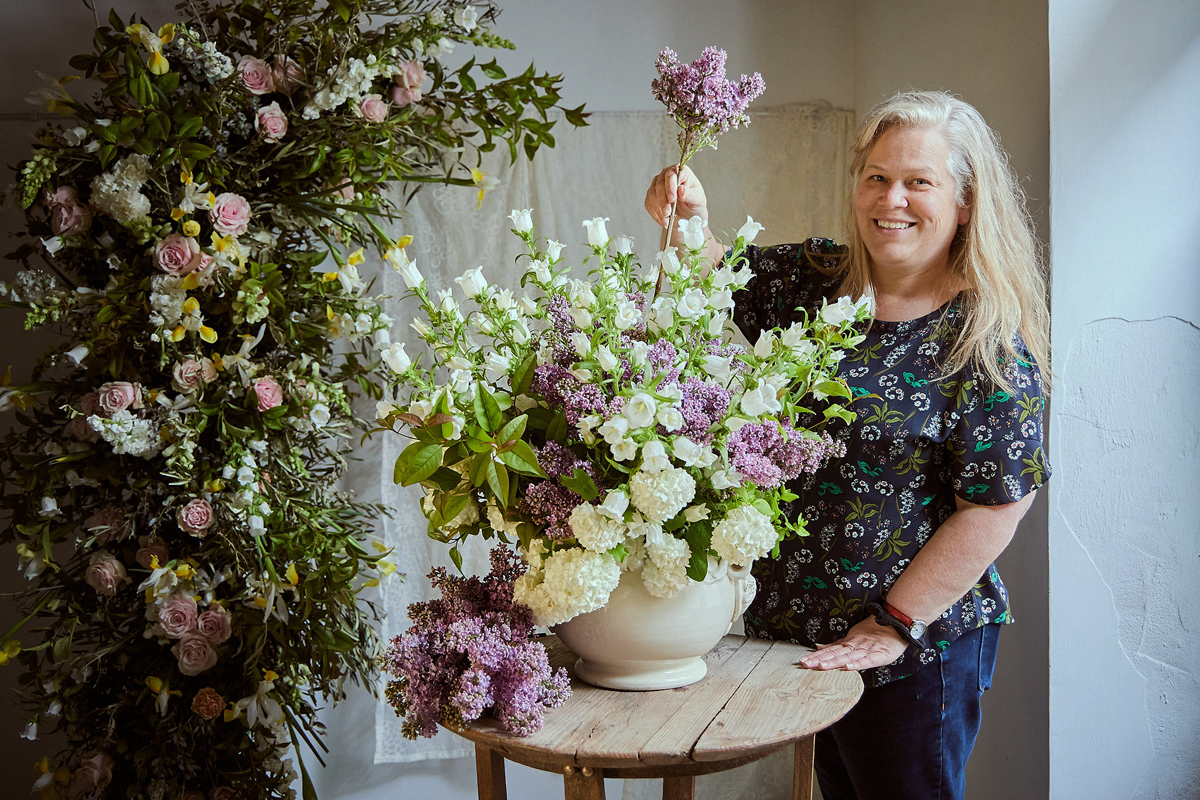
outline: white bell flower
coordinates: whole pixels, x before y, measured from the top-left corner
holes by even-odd
[[[683,235],[683,241],[685,246],[693,250],[703,247],[705,239],[704,234],[704,229],[706,225],[706,221],[700,216],[694,216],[689,219],[680,219],[678,222],[678,229]]]
[[[781,409],[781,405],[776,396],[775,390],[769,385],[761,381],[758,386],[743,394],[740,405],[743,412],[752,417],[756,417],[766,414],[778,413]]]
[[[607,372],[611,373],[617,370],[621,363],[619,359],[614,355],[608,345],[602,345],[597,351],[597,358],[602,368]]]
[[[732,358],[710,355],[704,358],[701,366],[704,372],[710,376],[719,380],[727,380],[730,376],[730,370]]]
[[[669,458],[666,454],[665,448],[662,442],[656,439],[644,444],[642,450],[642,472],[655,473],[661,472],[671,467]]]
[[[833,305],[825,305],[821,310],[819,316],[822,321],[831,325],[839,326],[845,322],[855,320],[858,308],[849,296],[843,296]]]
[[[638,450],[636,442],[631,439],[626,438],[621,440],[616,444],[612,446],[613,458],[617,461],[627,461],[636,458]]]
[[[614,240],[614,246],[618,254],[623,255],[628,255],[633,252],[634,238],[624,235],[619,235]]]
[[[659,251],[656,255],[657,262],[664,273],[668,275],[676,275],[682,266],[674,249],[671,249],[663,251]]]
[[[528,233],[532,230],[533,226],[531,215],[533,209],[525,209],[521,210],[513,209],[509,215],[513,225],[513,229],[519,233]]]
[[[623,521],[625,512],[629,505],[629,497],[624,490],[617,489],[608,491],[604,501],[597,507],[597,511],[601,514],[619,522]]]
[[[551,262],[557,261],[564,245],[554,240],[547,241],[545,246],[547,256]]]
[[[753,352],[760,359],[766,359],[772,354],[776,337],[773,330],[762,331],[755,344]]]
[[[754,239],[764,228],[761,224],[756,222],[748,215],[746,221],[737,233],[737,238],[744,239],[746,244],[751,243]]]
[[[614,325],[619,330],[626,330],[636,325],[641,317],[641,313],[635,302],[626,299],[621,301],[617,304],[616,313],[614,317]]]
[[[711,483],[713,488],[717,490],[736,488],[742,485],[743,476],[733,467],[727,470],[715,470],[711,478]]]
[[[474,298],[481,294],[488,288],[488,284],[482,273],[482,266],[467,271],[461,276],[453,280],[460,286],[465,296],[469,298]]]
[[[582,358],[587,357],[590,351],[591,345],[589,337],[582,333],[577,332],[570,335],[570,341],[577,354]]]
[[[623,416],[616,416],[611,419],[606,421],[598,428],[597,432],[610,446],[614,446],[621,442],[624,438],[629,429],[628,420]]]
[[[593,326],[594,322],[592,313],[586,308],[573,308],[570,312],[574,325],[582,330],[590,330]]]
[[[699,466],[706,448],[694,442],[686,437],[675,437],[672,443],[672,449],[674,456],[684,463],[685,466],[692,467]]]
[[[381,353],[383,359],[390,369],[397,374],[402,374],[410,368],[411,364],[411,358],[406,354],[404,343],[394,343]]]
[[[682,319],[693,320],[699,318],[704,312],[707,305],[707,299],[703,290],[699,288],[692,288],[685,291],[676,308],[676,312]]]
[[[587,229],[589,245],[593,247],[606,247],[609,239],[605,224],[609,218],[603,217],[595,217],[590,220],[586,220],[582,223]]]
[[[669,406],[663,406],[658,411],[656,415],[657,421],[669,432],[673,432],[683,427],[684,419],[681,413],[677,408]]]
[[[649,426],[653,423],[657,409],[656,401],[652,396],[644,392],[638,392],[628,399],[623,408],[622,412],[629,425],[630,431]]]

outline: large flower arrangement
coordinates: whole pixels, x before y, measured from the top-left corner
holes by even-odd
[[[32,587],[20,597],[26,620],[3,636],[0,662],[21,661],[30,738],[51,725],[65,732],[68,751],[42,763],[42,797],[250,798],[291,796],[289,744],[319,746],[316,703],[343,697],[345,681],[368,682],[378,643],[358,591],[394,568],[369,544],[376,511],[335,490],[358,421],[350,408],[355,391],[381,397],[379,363],[390,323],[358,272],[368,246],[395,260],[406,242],[389,239],[382,224],[399,212],[384,196],[389,183],[449,182],[486,190],[492,183],[472,159],[501,142],[530,156],[550,139],[547,112],[558,104],[557,78],[530,71],[509,79],[494,62],[449,69],[438,60],[458,44],[509,47],[486,27],[497,11],[491,5],[383,0],[199,0],[179,5],[187,19],[157,27],[112,16],[95,34],[95,52],[70,61],[101,90],[88,102],[70,93],[87,84],[58,81],[46,93],[51,106],[73,119],[44,130],[16,185],[31,240],[13,255],[27,267],[3,290],[5,305],[26,310],[28,327],[50,325],[65,337],[41,359],[31,383],[0,389],[0,409],[18,408],[22,428],[0,446],[6,524],[0,542],[16,547]]]
[[[527,267],[520,283],[533,293],[496,289],[474,268],[456,280],[473,309],[466,314],[449,289],[431,297],[415,265],[405,263],[400,270],[427,317],[412,324],[431,349],[428,361],[394,344],[387,363],[398,375],[397,402],[380,402],[381,422],[416,439],[397,457],[396,482],[423,487],[429,535],[450,544],[452,558],[465,537],[476,534],[517,542],[529,570],[515,582],[514,599],[532,609],[539,625],[554,625],[603,606],[625,570],[638,568],[649,593],[665,598],[706,575],[711,555],[743,566],[771,552],[788,531],[803,533],[803,522],[789,523],[780,504],[795,498],[785,484],[841,451],[839,443],[818,430],[826,419],[851,415],[842,403],[852,395],[835,370],[843,352],[863,340],[853,325],[867,317],[869,301],[853,303],[847,297],[823,308],[816,318],[761,335],[751,353],[731,342],[725,330],[735,294],[751,277],[743,251],[760,227],[750,219],[717,269],[703,256],[702,220],[680,220],[687,252],[662,251],[644,275],[627,236],[609,240],[603,217],[587,221],[592,264],[587,280],[570,278],[558,243],[533,237],[531,211],[513,211],[514,232],[528,245]],[[805,406],[819,400],[820,414]],[[653,297],[661,275],[663,292]]]

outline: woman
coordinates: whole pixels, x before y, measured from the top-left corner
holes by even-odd
[[[746,616],[747,634],[793,641],[819,648],[800,662],[805,668],[861,670],[866,688],[860,704],[816,740],[816,772],[825,800],[849,798],[961,798],[965,790],[965,765],[979,729],[981,692],[990,685],[1000,625],[1011,621],[1006,591],[994,565],[1049,472],[1042,450],[1042,378],[1038,368],[1048,357],[1048,314],[1038,250],[1019,188],[995,137],[975,108],[944,93],[900,93],[871,111],[857,134],[850,165],[855,185],[846,247],[822,239],[770,248],[748,248],[754,279],[738,296],[735,321],[752,342],[762,330],[790,324],[800,307],[811,315],[823,298],[872,296],[876,312],[865,341],[840,370],[856,394],[856,421],[836,433],[847,443],[847,456],[793,487],[810,536],[783,542],[779,559],[759,563],[759,595]],[[654,178],[645,207],[661,226],[676,202],[679,217],[707,216],[704,190],[692,172],[671,167]],[[707,252],[716,261],[724,254],[711,240]]]

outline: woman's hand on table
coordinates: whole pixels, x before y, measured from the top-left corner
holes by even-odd
[[[672,204],[677,204],[676,219],[689,219],[695,216],[701,216],[707,223],[708,217],[706,196],[702,185],[690,168],[685,166],[680,174],[676,166],[672,165],[656,175],[646,193],[645,207],[650,216],[662,227],[667,226]]]
[[[799,660],[799,664],[806,668],[824,670],[840,669],[858,671],[882,666],[893,663],[909,645],[894,628],[876,623],[874,617],[868,617],[852,627],[845,637],[829,644],[819,645],[817,651]]]

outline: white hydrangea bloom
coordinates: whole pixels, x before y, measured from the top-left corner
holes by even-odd
[[[691,556],[690,548],[686,542],[671,535],[664,535],[656,542],[648,542],[646,549],[646,557],[642,573],[643,584],[651,595],[665,599],[673,596],[685,587],[689,579],[686,572]]]
[[[547,626],[557,625],[581,614],[596,610],[604,606],[620,578],[620,568],[611,556],[577,548],[555,551],[546,559],[541,570],[532,570],[514,583],[514,600],[530,607],[534,614],[537,624]]]
[[[669,520],[691,502],[695,495],[696,481],[683,468],[669,467],[661,472],[653,473],[640,471],[631,478],[629,486],[632,504],[648,519],[661,522]]]
[[[631,535],[626,538],[623,543],[627,551],[626,558],[618,564],[622,572],[626,572],[635,569],[641,568],[645,562],[646,554],[646,549],[645,540],[642,536],[636,535]]]
[[[731,510],[713,531],[712,547],[721,558],[731,563],[744,566],[769,553],[776,543],[778,535],[769,517],[763,514],[751,505],[744,505]]]
[[[504,519],[503,511],[497,506],[493,498],[488,504],[486,509],[487,519],[490,526],[496,531],[511,537],[517,537],[517,527],[519,523],[515,521],[508,521]],[[540,546],[540,540],[537,541]]]
[[[625,525],[601,513],[596,506],[585,502],[575,508],[569,518],[569,523],[576,538],[584,548],[599,553],[603,553],[621,543],[627,534]]]

